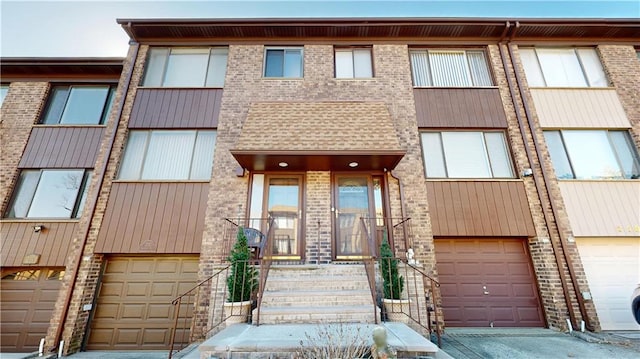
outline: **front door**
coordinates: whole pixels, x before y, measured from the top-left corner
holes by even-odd
[[[266,176],[266,187],[264,205],[264,213],[274,221],[273,253],[274,259],[300,259],[300,243],[302,218],[301,204],[302,192],[301,194],[302,176],[294,175]]]
[[[334,183],[334,206],[332,210],[334,214],[334,250],[335,258],[339,260],[358,259],[370,256],[375,256],[378,241],[373,239],[373,229],[384,215],[381,183],[382,177],[367,175],[336,175]]]

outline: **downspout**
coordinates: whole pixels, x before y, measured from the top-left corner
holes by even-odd
[[[517,21],[507,42],[504,41],[504,35],[499,42],[498,46],[510,93],[521,136],[524,142],[524,146],[528,162],[532,167],[533,161],[530,146],[527,145],[525,128],[519,106],[517,102],[513,81],[508,72],[508,66],[505,52],[504,51],[502,45],[509,47],[509,43],[516,33],[519,26]],[[563,273],[563,266],[555,243],[550,237],[550,241],[558,269],[565,300],[572,325],[576,328],[576,319],[573,310],[566,279]],[[532,176],[545,221],[548,224],[552,223],[547,212],[544,208],[541,185],[535,171]],[[506,22],[506,30],[512,26],[510,22]],[[515,66],[512,61],[514,73],[517,73]],[[535,134],[532,130],[532,136],[535,140]],[[537,144],[534,143],[537,150]],[[550,230],[549,224],[547,229]],[[524,104],[524,96],[523,101]]]
[[[594,331],[595,328],[591,324],[583,297],[579,287],[572,258],[567,253],[566,242],[568,241],[561,227],[560,221],[556,220],[556,224],[558,229],[563,256],[566,262],[569,273],[578,303],[581,316],[585,322],[586,328],[590,331]],[[507,44],[512,65],[513,66],[517,84],[524,107],[527,120],[534,144],[536,154],[539,159],[543,158],[540,149],[540,145],[537,137],[535,134],[535,129],[529,104],[527,98],[523,92],[522,79],[516,68],[513,51],[510,43],[516,33],[514,31]],[[548,191],[549,200],[554,218],[558,219],[558,211],[556,203],[552,198],[552,194]],[[545,166],[541,165],[541,171],[545,184],[549,183],[549,177],[548,172]],[[516,22],[516,28],[520,26],[519,22]],[[580,328],[579,324],[573,328]]]
[[[94,174],[99,174],[97,186],[92,193],[89,212],[91,214],[82,230],[83,236],[81,244],[68,288],[58,327],[56,331],[55,339],[54,343],[59,343],[63,334],[64,326],[77,279],[77,276],[81,265],[85,247],[88,239],[89,230],[94,216],[108,163],[110,158],[118,129],[124,106],[128,93],[133,71],[139,50],[139,43],[134,41],[134,51],[131,62],[128,68],[123,91],[123,95],[117,110],[116,122],[111,133],[109,135],[108,146],[103,159],[100,171]]]

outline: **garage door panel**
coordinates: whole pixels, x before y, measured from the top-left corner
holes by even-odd
[[[174,273],[179,271],[178,268],[179,270],[180,263],[176,262],[161,262],[157,264],[155,273]]]
[[[105,298],[103,297],[111,296],[118,297],[122,296],[123,292],[123,283],[102,283],[101,288],[99,294],[99,296]]]
[[[136,345],[140,341],[141,335],[141,329],[130,328],[124,329],[120,328],[116,330],[115,340],[119,343],[124,346],[129,345]]]
[[[152,259],[130,259],[130,274],[150,274],[155,272],[154,269],[155,261]]]
[[[169,337],[167,336],[168,332],[166,330],[154,329],[145,329],[143,335],[143,342],[147,345],[165,345],[168,341]]]
[[[160,296],[171,297],[171,299],[173,299],[173,295],[176,291],[176,283],[168,282],[157,282],[152,285],[151,294],[154,296]]]
[[[146,297],[149,295],[150,283],[141,281],[134,281],[132,282],[128,282],[125,288],[124,296],[137,297]]]
[[[122,304],[122,313],[121,318],[125,320],[128,319],[136,319],[145,318],[145,310],[146,304]]]
[[[171,312],[171,307],[165,304],[149,304],[147,312],[147,318],[150,319],[163,319],[169,317],[169,316]]]

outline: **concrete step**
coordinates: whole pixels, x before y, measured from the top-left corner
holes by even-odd
[[[315,307],[262,307],[260,314],[260,324],[285,324],[296,323],[305,324],[314,323],[318,324],[323,323],[373,323],[375,319],[374,316],[374,308],[372,304],[369,306],[358,305],[354,306],[337,306]],[[254,309],[254,318],[257,314]]]
[[[348,290],[338,291],[331,293],[322,290],[302,291],[275,291],[265,292],[262,302],[263,307],[270,306],[305,306],[309,307],[334,305],[338,306],[345,305],[369,305],[372,301],[370,289],[364,290]]]
[[[270,274],[267,280],[265,291],[294,291],[317,290],[332,291],[332,292],[344,290],[369,290],[369,285],[366,276],[332,276],[320,275],[313,277],[306,278],[288,277],[284,276],[280,277],[272,277]]]

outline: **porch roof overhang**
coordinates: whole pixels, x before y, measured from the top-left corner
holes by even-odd
[[[255,171],[346,170],[393,170],[406,153],[401,147],[390,115],[385,104],[380,102],[262,102],[251,104],[237,144],[231,153],[243,168]]]

